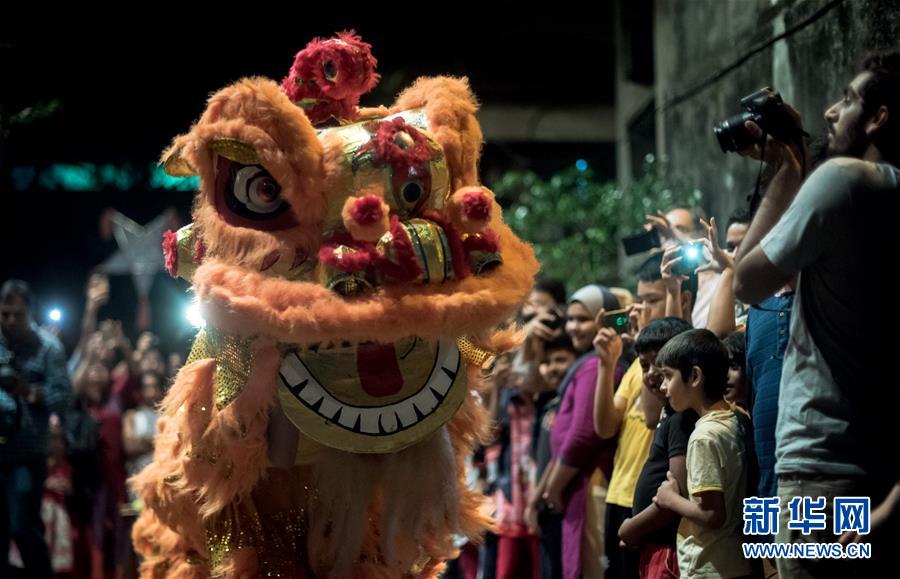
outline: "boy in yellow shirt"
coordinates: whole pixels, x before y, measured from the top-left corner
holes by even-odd
[[[654,500],[658,506],[675,512],[683,517],[679,528],[678,561],[681,577],[688,579],[738,578],[752,575],[753,569],[750,562],[743,557],[741,545],[742,534],[741,519],[743,499],[746,495],[748,454],[744,441],[744,425],[724,397],[729,361],[728,353],[721,341],[710,331],[704,329],[685,332],[670,340],[658,353],[657,364],[661,366],[664,377],[662,388],[675,411],[693,410],[700,416],[689,439],[686,458],[688,499],[684,497],[672,473],[660,487]]]
[[[649,454],[655,428],[660,416],[662,403],[649,393],[644,384],[644,373],[651,365],[655,351],[650,347],[638,356],[625,373],[616,390],[612,371],[622,353],[622,341],[611,328],[600,328],[594,342],[595,351],[600,359],[594,407],[594,427],[596,433],[602,440],[618,436],[618,445],[606,499],[605,534],[604,549],[608,564],[605,574],[605,579],[637,579],[639,575],[639,555],[637,551],[620,548],[618,533],[621,523],[632,515],[633,499],[637,481]],[[652,322],[664,318],[666,313],[667,282],[662,277],[661,269],[662,255],[657,254],[647,259],[636,272],[639,304],[634,307],[640,331]],[[696,276],[691,287],[683,290],[679,297],[683,311],[690,311],[696,289]],[[601,327],[605,310],[598,317],[598,327]]]

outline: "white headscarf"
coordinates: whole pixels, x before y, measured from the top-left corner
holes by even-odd
[[[568,302],[570,304],[574,302],[581,303],[589,312],[592,316],[596,317],[600,310],[605,308],[608,312],[619,308],[618,298],[604,286],[597,284],[592,284],[583,287],[573,293]]]

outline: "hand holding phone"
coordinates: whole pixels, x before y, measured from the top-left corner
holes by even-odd
[[[595,321],[598,327],[597,333],[593,341],[594,350],[601,362],[611,366],[617,363],[623,352],[623,343],[620,335],[617,330],[605,325],[607,320],[607,314],[602,308]],[[624,326],[628,328],[628,318],[626,313]],[[617,313],[622,310],[616,310]]]
[[[541,323],[549,329],[552,330],[556,330],[562,327],[565,321],[562,315],[554,309],[550,309],[547,314],[541,318]]]
[[[629,318],[630,308],[623,308],[606,312],[603,319],[603,327],[613,329],[618,334],[623,334],[629,332]]]
[[[681,259],[674,263],[671,271],[674,276],[691,276],[700,267],[708,263],[709,261],[704,250],[704,245],[702,241],[695,241],[682,244],[678,254]]]
[[[624,251],[627,256],[631,256],[636,254],[643,253],[652,249],[661,247],[660,235],[655,228],[648,231],[634,235],[623,237],[622,242]]]
[[[565,319],[554,309],[539,312],[525,327],[526,332],[529,337],[538,339],[546,342],[556,338],[565,322]]]

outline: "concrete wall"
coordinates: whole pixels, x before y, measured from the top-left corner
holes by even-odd
[[[653,86],[643,84],[629,80],[626,76],[625,70],[630,48],[626,40],[627,20],[623,14],[624,10],[623,0],[616,0],[613,12],[614,21],[618,24],[615,28],[614,33],[616,47],[615,94],[615,116],[616,156],[617,177],[621,185],[636,177],[632,169],[635,163],[640,164],[640,159],[632,159],[632,144],[628,128],[645,109],[653,104],[654,96]]]
[[[706,193],[706,209],[724,220],[754,187],[758,164],[733,154],[723,155],[711,131],[714,124],[740,111],[739,98],[769,84],[801,112],[806,130],[812,134],[825,134],[824,109],[842,96],[844,86],[853,78],[865,53],[872,49],[900,47],[900,0],[656,0],[654,11],[658,153],[667,157],[671,168]],[[821,16],[773,44],[769,41],[821,12]]]

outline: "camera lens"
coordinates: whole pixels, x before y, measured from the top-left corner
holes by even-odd
[[[729,118],[716,125],[713,130],[722,151],[726,153],[739,151],[748,147],[756,142],[756,140],[746,127],[745,122],[749,120],[757,121],[758,117],[755,113],[745,112]]]

